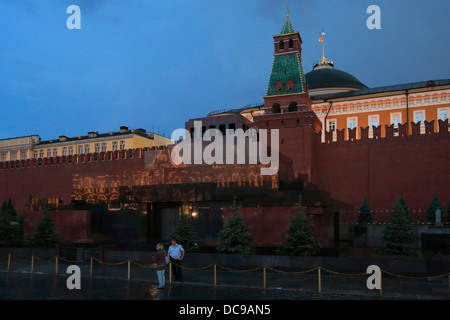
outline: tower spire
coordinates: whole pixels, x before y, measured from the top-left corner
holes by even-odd
[[[287,14],[285,22],[280,33],[281,34],[286,34],[295,32],[295,31],[290,21],[289,17],[290,11],[288,7],[287,8]]]

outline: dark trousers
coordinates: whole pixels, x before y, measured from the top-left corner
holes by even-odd
[[[172,263],[172,268],[175,282],[176,281],[183,281],[182,270],[179,266],[181,265],[181,261],[180,260],[176,260],[171,257],[170,258],[170,259]]]

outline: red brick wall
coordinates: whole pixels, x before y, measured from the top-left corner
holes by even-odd
[[[66,241],[71,242],[88,242],[92,241],[90,231],[90,212],[85,210],[76,210],[72,211],[51,211],[50,216],[54,218],[55,225],[57,229],[57,233]],[[29,239],[36,230],[36,228],[43,214],[44,213],[38,211],[30,212],[26,211],[24,214],[24,239]]]
[[[38,160],[25,160],[14,162],[0,162],[0,201],[12,198],[12,203],[19,214],[23,212],[31,194],[36,199],[60,198],[65,203],[70,203],[72,190],[73,174],[80,173],[85,173],[94,175],[105,174],[120,174],[125,170],[134,170],[145,169],[144,156],[140,157],[140,152],[135,151],[132,159],[130,156],[130,149],[126,151],[101,153],[97,155],[97,161],[94,160],[95,154],[78,156],[73,156],[70,163],[68,157],[49,158],[40,160],[40,166]]]
[[[240,215],[244,218],[246,225],[251,228],[249,231],[255,239],[251,244],[253,246],[274,246],[275,244],[284,241],[277,232],[282,232],[284,233],[289,226],[290,215],[297,212],[290,207],[244,207],[239,210]],[[326,213],[322,211],[322,208],[309,208],[307,212],[309,215],[313,216],[313,231],[316,236],[320,238],[320,243],[324,246],[328,246],[329,236],[328,232],[329,230],[328,222]],[[233,212],[230,208],[224,208],[223,213],[225,226],[228,218],[232,216]]]
[[[362,138],[356,141],[342,141],[327,143],[321,143],[319,134],[316,138],[314,149],[311,185],[319,189],[329,192],[331,198],[340,203],[340,209],[351,210],[358,210],[366,196],[372,210],[392,210],[392,205],[401,194],[412,212],[417,215],[425,217],[425,212],[419,213],[418,210],[426,210],[431,202],[436,190],[441,203],[445,209],[450,201],[450,136],[449,132],[425,134],[416,134],[404,137],[390,137],[375,139]]]

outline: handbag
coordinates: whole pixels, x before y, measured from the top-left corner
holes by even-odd
[[[168,264],[170,263],[170,257],[166,255],[165,256],[165,263]]]

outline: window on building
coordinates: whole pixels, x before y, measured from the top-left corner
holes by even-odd
[[[125,150],[125,140],[121,140],[120,143],[120,150]]]
[[[117,141],[113,141],[112,144],[112,151],[117,151],[118,149],[118,145]]]
[[[398,126],[401,122],[401,114],[399,113],[394,113],[396,114],[391,114],[391,122],[394,126]]]
[[[22,151],[21,154],[21,158],[22,160],[26,160],[27,158],[27,151]]]
[[[100,143],[95,143],[95,153],[100,153]]]
[[[43,150],[39,150],[39,158],[44,158],[44,150],[42,149]]]
[[[57,157],[57,148],[54,148],[53,151],[53,157]]]
[[[293,48],[293,41],[291,38],[289,41],[289,48]]]
[[[284,42],[282,39],[279,43],[279,47],[281,49],[279,50],[284,49]]]
[[[425,111],[415,111],[414,113],[414,117],[415,123],[419,123],[419,121],[422,125],[423,124],[425,119]]]
[[[13,160],[17,160],[17,151],[13,151],[12,153],[11,151],[11,159]]]
[[[68,153],[69,155],[73,155],[74,154],[74,150],[73,146],[69,146],[68,149]]]
[[[33,155],[34,159],[37,159],[38,157],[38,151],[36,150],[34,150]]]
[[[276,91],[279,92],[283,91],[283,82],[280,80],[278,80],[275,84]]]
[[[5,161],[7,161],[7,153],[2,153],[2,159],[3,163]]]
[[[101,151],[103,152],[107,152],[107,143],[106,142],[102,142],[102,146]]]
[[[79,155],[83,154],[83,145],[79,145],[78,148],[78,154],[81,154]]]
[[[378,115],[373,115],[375,116],[369,116],[369,127],[372,128],[373,126],[378,127],[379,123],[379,119]]]
[[[329,132],[337,130],[336,129],[336,120],[327,120],[327,122],[328,126],[327,124],[328,130]]]
[[[50,158],[51,156],[51,149],[47,149],[47,158]]]
[[[63,147],[62,150],[62,156],[67,156],[67,147]]]
[[[353,129],[357,127],[357,118],[349,118],[348,121],[348,127],[349,129]]]
[[[449,109],[439,109],[438,112],[438,119],[444,121],[447,119],[448,119],[449,111]]]
[[[86,144],[88,145],[83,146],[85,147],[85,154],[89,154],[90,152],[90,145]]]

